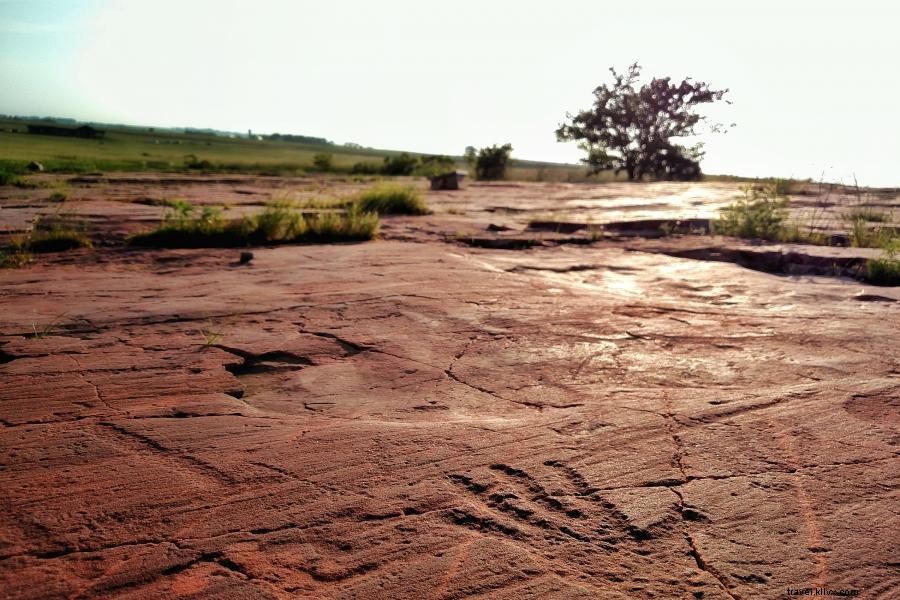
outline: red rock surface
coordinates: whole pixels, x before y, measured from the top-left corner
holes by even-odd
[[[360,244],[256,248],[251,264],[237,267],[235,250],[148,251],[109,249],[59,254],[22,269],[2,271],[0,303],[0,598],[463,598],[780,598],[791,588],[859,589],[863,598],[893,598],[900,592],[897,557],[900,419],[900,290],[870,287],[846,279],[774,276],[723,262],[695,261],[611,243],[538,247],[517,251],[470,248],[427,232],[485,223],[445,212],[445,204],[480,195],[482,205],[516,200],[500,187],[430,197],[436,216],[387,220],[385,236],[405,238]]]

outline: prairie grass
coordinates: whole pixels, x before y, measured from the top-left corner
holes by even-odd
[[[782,241],[786,234],[786,222],[788,214],[788,199],[782,194],[778,193],[778,187],[773,185],[760,188],[749,186],[742,188],[743,196],[722,210],[718,220],[713,222],[713,229],[715,233],[737,237],[778,241]]]
[[[871,227],[865,219],[859,218],[852,221],[850,231],[850,241],[852,246],[864,248],[884,248],[890,246],[894,240],[900,239],[897,230],[893,227],[882,225]]]
[[[804,228],[788,222],[789,204],[787,193],[791,188],[791,181],[777,179],[761,185],[749,185],[742,188],[743,196],[722,210],[718,219],[712,222],[712,231],[719,234],[751,239],[823,245],[829,240],[826,235],[815,231],[814,223],[809,223]]]
[[[412,215],[424,215],[430,212],[420,193],[412,187],[393,184],[379,184],[361,193],[355,204],[358,209],[364,212],[372,212],[382,215],[395,215],[399,214]]]
[[[352,206],[344,212],[303,213],[288,201],[275,201],[266,206],[260,214],[238,220],[225,220],[220,209],[206,206],[198,215],[192,206],[183,202],[171,208],[157,229],[136,234],[128,238],[129,245],[173,248],[234,247],[256,244],[277,243],[323,243],[370,240],[377,235],[379,224],[378,214],[364,211]]]
[[[874,259],[870,259],[867,263],[867,267],[866,278],[868,282],[879,285],[886,285],[895,286],[900,285],[900,237],[894,237],[883,246],[884,251],[882,255]]]
[[[844,215],[845,219],[850,222],[861,221],[879,223],[887,223],[892,221],[892,213],[885,211],[881,211],[873,209],[870,207],[861,207],[852,210]]]
[[[77,227],[71,220],[71,215],[62,214],[59,208],[55,214],[42,216],[36,220],[32,231],[21,244],[28,251],[38,253],[63,251],[80,248],[92,248],[92,243],[81,227]]]
[[[17,239],[8,247],[4,248],[0,248],[0,268],[20,268],[28,264],[32,260],[32,256],[21,239]]]

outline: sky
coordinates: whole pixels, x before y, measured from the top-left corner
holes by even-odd
[[[718,89],[728,88],[730,103],[708,107],[711,120],[737,124],[725,134],[701,134],[707,152],[702,166],[706,173],[822,179],[880,186],[900,186],[900,34],[900,6],[889,0],[670,1],[612,2],[578,0],[433,2],[426,0],[0,0],[0,114],[61,116],[93,121],[305,134],[374,147],[460,155],[465,147],[512,143],[516,158],[576,163],[584,154],[574,143],[557,143],[554,132],[567,115],[591,106],[593,88],[610,81],[609,66],[621,70],[638,61],[645,76],[693,77]]]

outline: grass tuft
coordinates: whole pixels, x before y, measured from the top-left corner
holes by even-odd
[[[362,212],[372,212],[382,215],[395,215],[399,214],[414,215],[422,215],[431,213],[418,191],[412,187],[393,184],[380,184],[361,193],[355,204]]]
[[[155,230],[134,235],[127,239],[130,245],[175,248],[232,247],[270,243],[322,243],[369,240],[376,237],[380,223],[377,214],[360,210],[354,206],[343,212],[328,212],[309,214],[300,211],[289,201],[280,200],[270,203],[259,215],[229,222],[221,216],[221,209],[206,207],[199,215],[195,215],[193,207],[183,201],[170,209],[160,226]]]
[[[885,211],[881,211],[866,207],[861,207],[851,211],[845,215],[845,219],[851,222],[860,221],[879,223],[887,223],[892,221],[892,213]]]
[[[32,260],[32,256],[22,240],[15,240],[10,247],[4,248],[0,248],[0,268],[20,268],[28,264]]]
[[[878,285],[893,286],[900,285],[900,238],[896,237],[885,243],[883,247],[884,251],[882,255],[874,259],[870,259],[867,264],[866,280],[870,283]]]
[[[35,224],[34,229],[23,245],[29,251],[37,253],[66,251],[81,248],[89,248],[93,247],[91,240],[84,232],[64,220],[52,217],[48,219],[45,217],[38,220]]]
[[[877,225],[871,228],[868,221],[862,218],[858,218],[851,222],[850,235],[850,242],[853,247],[874,248],[884,248],[892,244],[894,240],[899,239],[897,230],[893,227],[882,225]]]

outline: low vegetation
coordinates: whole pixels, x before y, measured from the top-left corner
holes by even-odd
[[[776,179],[761,185],[749,185],[742,188],[743,196],[721,211],[718,219],[710,223],[713,233],[730,236],[780,242],[791,242],[823,245],[828,242],[828,237],[816,231],[812,223],[803,228],[788,221],[789,200],[787,194],[791,188],[790,181]]]
[[[889,212],[876,210],[869,207],[859,207],[849,212],[845,215],[845,219],[851,222],[860,221],[879,223],[886,223],[892,221],[893,215]]]
[[[27,172],[23,161],[18,161],[2,160],[0,163],[0,186],[8,185],[22,188],[35,187],[22,176]]]
[[[719,219],[712,224],[715,233],[737,237],[778,241],[785,241],[787,234],[788,199],[780,193],[778,185],[768,185],[761,188],[747,186],[742,188],[743,196],[721,211]]]
[[[92,243],[89,237],[81,230],[63,221],[53,221],[46,223],[39,220],[26,243],[27,250],[35,253],[58,252],[81,248],[92,248]]]
[[[392,184],[381,184],[363,192],[356,201],[356,205],[362,212],[372,212],[382,215],[395,215],[399,214],[412,215],[424,215],[430,212],[426,204],[417,190],[411,187]]]
[[[209,206],[199,209],[182,200],[170,201],[168,209],[159,227],[151,231],[136,234],[128,238],[128,243],[137,246],[168,247],[235,247],[257,244],[280,243],[322,243],[371,240],[377,235],[380,224],[379,215],[409,214],[414,215],[428,214],[429,210],[418,191],[411,187],[392,184],[381,184],[362,192],[356,199],[317,199],[294,201],[283,195],[268,203],[262,211],[254,216],[232,220],[226,219],[221,207]]]
[[[21,240],[15,240],[11,245],[5,248],[0,248],[0,268],[19,268],[25,266],[32,260],[32,256]]]
[[[475,170],[475,175],[478,180],[500,180],[505,178],[508,164],[511,162],[511,156],[512,148],[511,144],[505,144],[501,146],[495,145],[488,147],[482,148],[476,152],[474,148],[470,147],[466,149],[466,158],[469,163]]]
[[[418,157],[404,152],[399,154],[385,157],[381,164],[373,162],[359,162],[353,165],[350,170],[350,174],[363,175],[408,176],[413,175],[430,177],[450,172],[456,169],[456,162],[453,158],[442,155],[426,155]]]
[[[317,170],[325,172],[332,171],[334,168],[334,164],[333,155],[329,153],[316,153],[313,158],[313,165]]]
[[[404,152],[397,155],[385,157],[381,170],[381,174],[392,176],[405,176],[412,175],[419,162],[418,158]]]
[[[744,196],[722,210],[718,220],[713,222],[713,231],[720,234],[746,238],[785,242],[799,242],[815,244],[828,244],[829,237],[814,231],[811,225],[806,231],[788,222],[788,200],[786,194],[789,188],[776,181],[762,186],[749,186],[743,189]],[[851,246],[863,248],[882,248],[883,254],[867,261],[864,277],[867,282],[879,285],[900,285],[900,235],[896,227],[890,225],[892,215],[859,206],[844,216],[849,226],[849,242]]]
[[[29,234],[12,238],[7,246],[0,249],[0,268],[20,268],[31,262],[33,253],[39,253],[58,252],[81,248],[92,248],[92,243],[81,227],[71,222],[68,216],[56,214],[38,218]]]
[[[271,203],[258,215],[237,220],[226,220],[219,207],[205,207],[198,213],[194,207],[184,202],[179,202],[169,210],[160,226],[155,230],[134,235],[127,240],[129,244],[139,246],[188,248],[195,247],[234,247],[270,243],[321,243],[370,240],[377,235],[379,224],[378,215],[372,212],[363,212],[353,205],[345,211],[306,213],[289,201],[276,201]]]
[[[855,247],[870,248],[885,248],[891,245],[894,241],[898,239],[898,233],[897,228],[882,224],[874,226],[870,226],[868,221],[862,218],[857,218],[851,222],[850,229],[850,244]]]
[[[883,247],[884,251],[882,255],[867,262],[866,280],[870,283],[878,285],[886,285],[895,286],[900,285],[900,238],[894,238]]]

